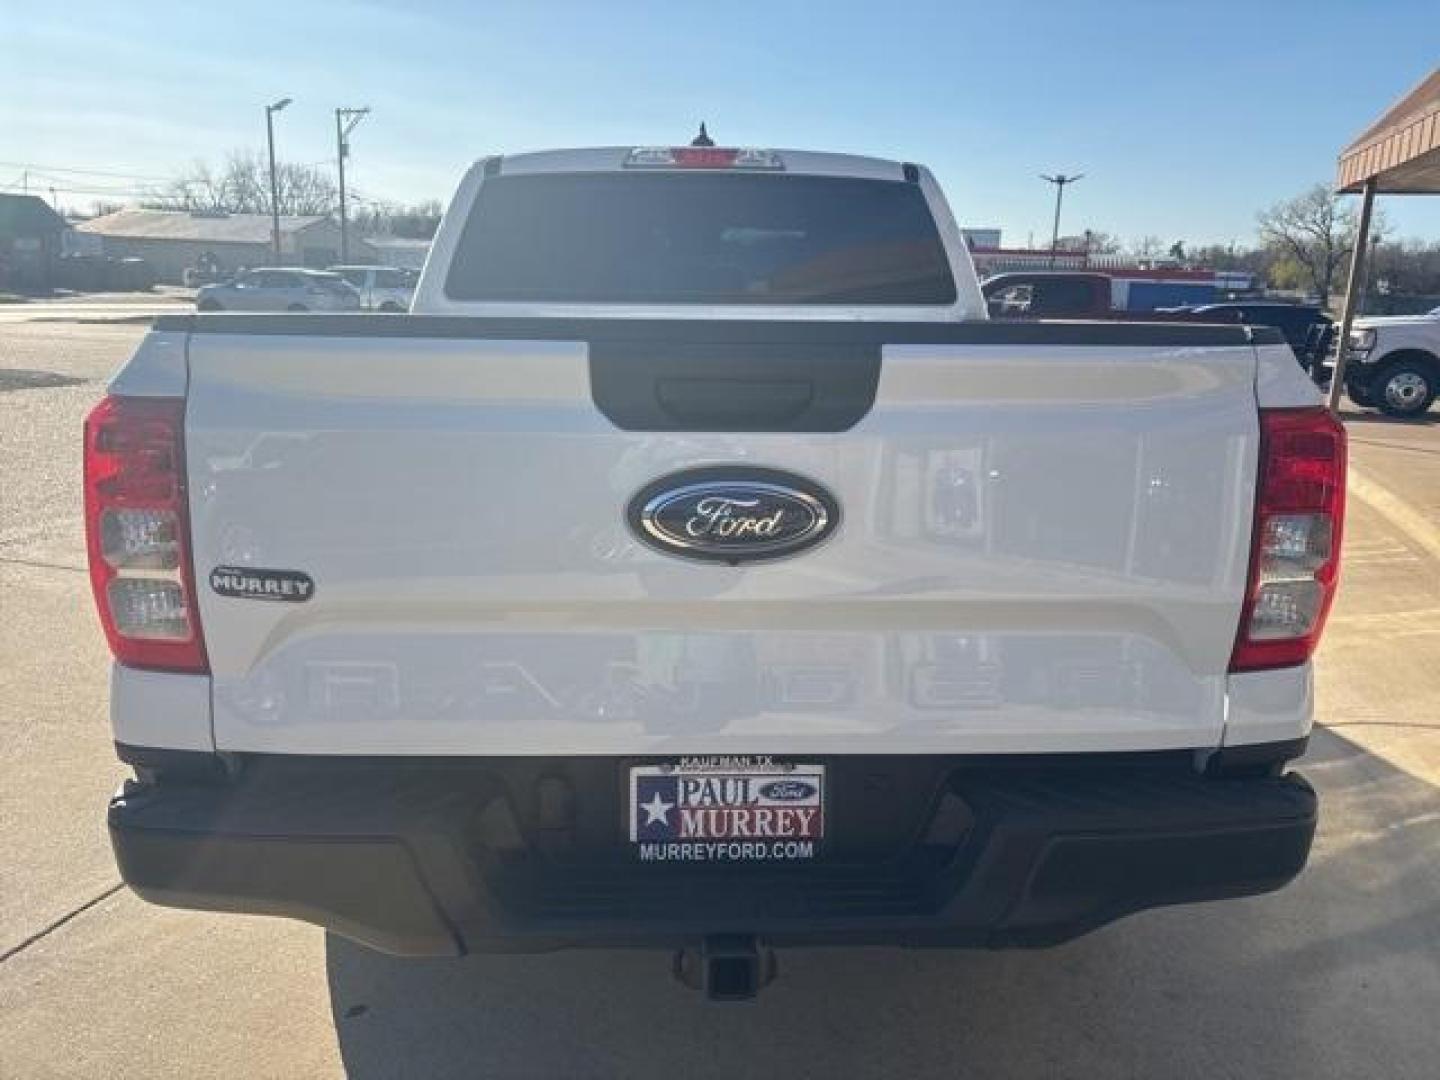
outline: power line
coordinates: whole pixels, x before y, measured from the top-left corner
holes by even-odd
[[[67,196],[67,202],[73,206],[88,200],[94,203],[103,203],[112,201],[131,202],[139,202],[158,208],[188,209],[181,197],[161,192],[119,192],[112,189],[99,189],[81,188],[53,185],[46,185],[45,190],[54,202],[55,196],[62,194]],[[30,192],[36,195],[40,194],[39,190]]]
[[[93,195],[129,198],[161,199],[175,197],[170,194],[162,191],[95,187],[72,187],[46,183],[42,186],[47,190],[52,190],[60,193],[80,195]],[[9,185],[13,188],[20,185]]]
[[[95,184],[85,186],[78,190],[93,191],[100,193],[125,195],[138,192],[146,195],[151,194],[153,189],[148,189],[135,185],[107,185]],[[62,185],[84,184],[83,180],[72,177],[56,176],[41,172],[32,171],[29,175],[31,179],[36,179],[47,185],[54,185],[58,188]]]
[[[0,161],[0,167],[15,168],[37,172],[47,172],[110,177],[120,179],[165,181],[171,178],[158,175],[139,172],[125,172],[68,167],[13,161]]]

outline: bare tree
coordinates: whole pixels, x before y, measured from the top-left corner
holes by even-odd
[[[338,190],[328,172],[313,167],[293,164],[286,164],[277,168],[278,189],[282,213],[297,215],[329,215],[338,209]]]
[[[197,160],[186,170],[161,188],[155,190],[141,202],[142,207],[152,209],[173,209],[219,211],[226,209],[226,198],[220,178],[215,175],[208,164]]]
[[[1164,243],[1159,237],[1152,234],[1132,240],[1127,247],[1127,253],[1139,259],[1152,259],[1160,257],[1166,250]]]
[[[1118,252],[1120,248],[1118,239],[1110,233],[1096,230],[1087,230],[1084,234],[1060,236],[1056,243],[1056,250],[1067,252],[1087,252],[1092,255],[1111,254]]]
[[[1372,294],[1411,296],[1440,296],[1440,242],[1426,242],[1415,240],[1390,242],[1383,241],[1373,247],[1366,277]]]
[[[1262,243],[1273,250],[1282,262],[1291,264],[1298,270],[1303,282],[1318,296],[1322,304],[1328,304],[1339,270],[1348,258],[1354,245],[1357,225],[1353,209],[1341,203],[1340,197],[1323,184],[1318,184],[1302,194],[1276,204],[1258,215],[1259,232]],[[1384,220],[1378,217],[1372,222],[1372,235],[1381,236],[1385,230]]]
[[[215,170],[207,163],[198,161],[142,204],[154,208],[237,213],[270,213],[271,207],[268,163],[262,155],[244,151],[231,152],[222,170]],[[337,188],[327,173],[316,167],[280,162],[275,170],[280,213],[287,215],[326,215],[333,212],[338,203]]]
[[[432,239],[436,231],[444,209],[438,200],[427,200],[413,205],[402,205],[386,202],[371,202],[360,207],[354,215],[353,220],[362,234],[419,239]]]
[[[1241,247],[1234,242],[1226,244],[1214,244],[1197,246],[1187,252],[1188,261],[1193,265],[1219,270],[1252,272],[1259,277],[1266,277],[1276,260],[1274,252],[1264,248]]]

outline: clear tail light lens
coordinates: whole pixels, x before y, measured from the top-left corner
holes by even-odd
[[[84,459],[86,529],[92,587],[103,628],[115,659],[132,666],[202,673],[208,669],[193,583],[183,452],[183,399],[111,397],[104,399],[86,418]]]
[[[177,582],[150,578],[121,577],[110,580],[107,591],[107,601],[116,630],[124,637],[138,640],[161,641],[183,640],[190,635],[185,592]]]
[[[116,509],[103,511],[100,521],[102,555],[112,567],[127,569],[175,570],[179,567],[179,533],[175,512],[149,509]]]
[[[1317,644],[1337,586],[1344,511],[1346,459],[1346,436],[1343,427],[1327,410],[1317,409],[1261,410],[1260,460],[1248,590],[1229,670],[1247,671],[1296,665],[1310,658]]]

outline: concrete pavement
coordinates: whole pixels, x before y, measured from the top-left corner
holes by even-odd
[[[79,497],[79,421],[144,328],[64,323],[0,325],[0,847],[7,856],[0,906],[0,1077],[622,1076],[855,1076],[1432,1077],[1440,1008],[1440,600],[1440,419],[1404,425],[1357,415],[1350,422],[1357,485],[1350,512],[1345,581],[1318,669],[1322,731],[1302,767],[1323,795],[1322,829],[1310,867],[1297,883],[1274,896],[1141,914],[1060,949],[1026,953],[934,953],[885,950],[787,952],[780,981],[754,1005],[714,1007],[672,984],[660,954],[604,951],[436,962],[393,961],[297,923],[159,910],[120,890],[102,827],[105,796],[124,773],[111,754],[105,714],[105,658],[85,578]]]
[[[194,308],[193,294],[190,290],[162,287],[151,292],[135,293],[98,293],[35,299],[23,302],[0,304],[0,326],[21,323],[50,322],[72,322],[97,324],[132,323],[144,325],[158,314],[193,312]]]

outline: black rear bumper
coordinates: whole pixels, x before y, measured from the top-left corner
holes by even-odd
[[[452,956],[468,951],[532,951],[581,944],[683,945],[707,934],[754,934],[776,944],[1044,945],[1062,941],[1140,908],[1269,892],[1293,878],[1305,864],[1316,824],[1316,796],[1303,778],[1251,768],[1232,776],[1197,775],[1187,755],[1100,756],[1052,762],[922,758],[833,758],[828,761],[827,839],[820,859],[800,864],[658,864],[637,862],[621,835],[623,761],[612,759],[507,759],[425,762],[250,758],[238,775],[214,779],[166,774],[126,786],[109,805],[109,828],[122,877],[141,897],[171,906],[282,915],[307,920],[391,953]]]

